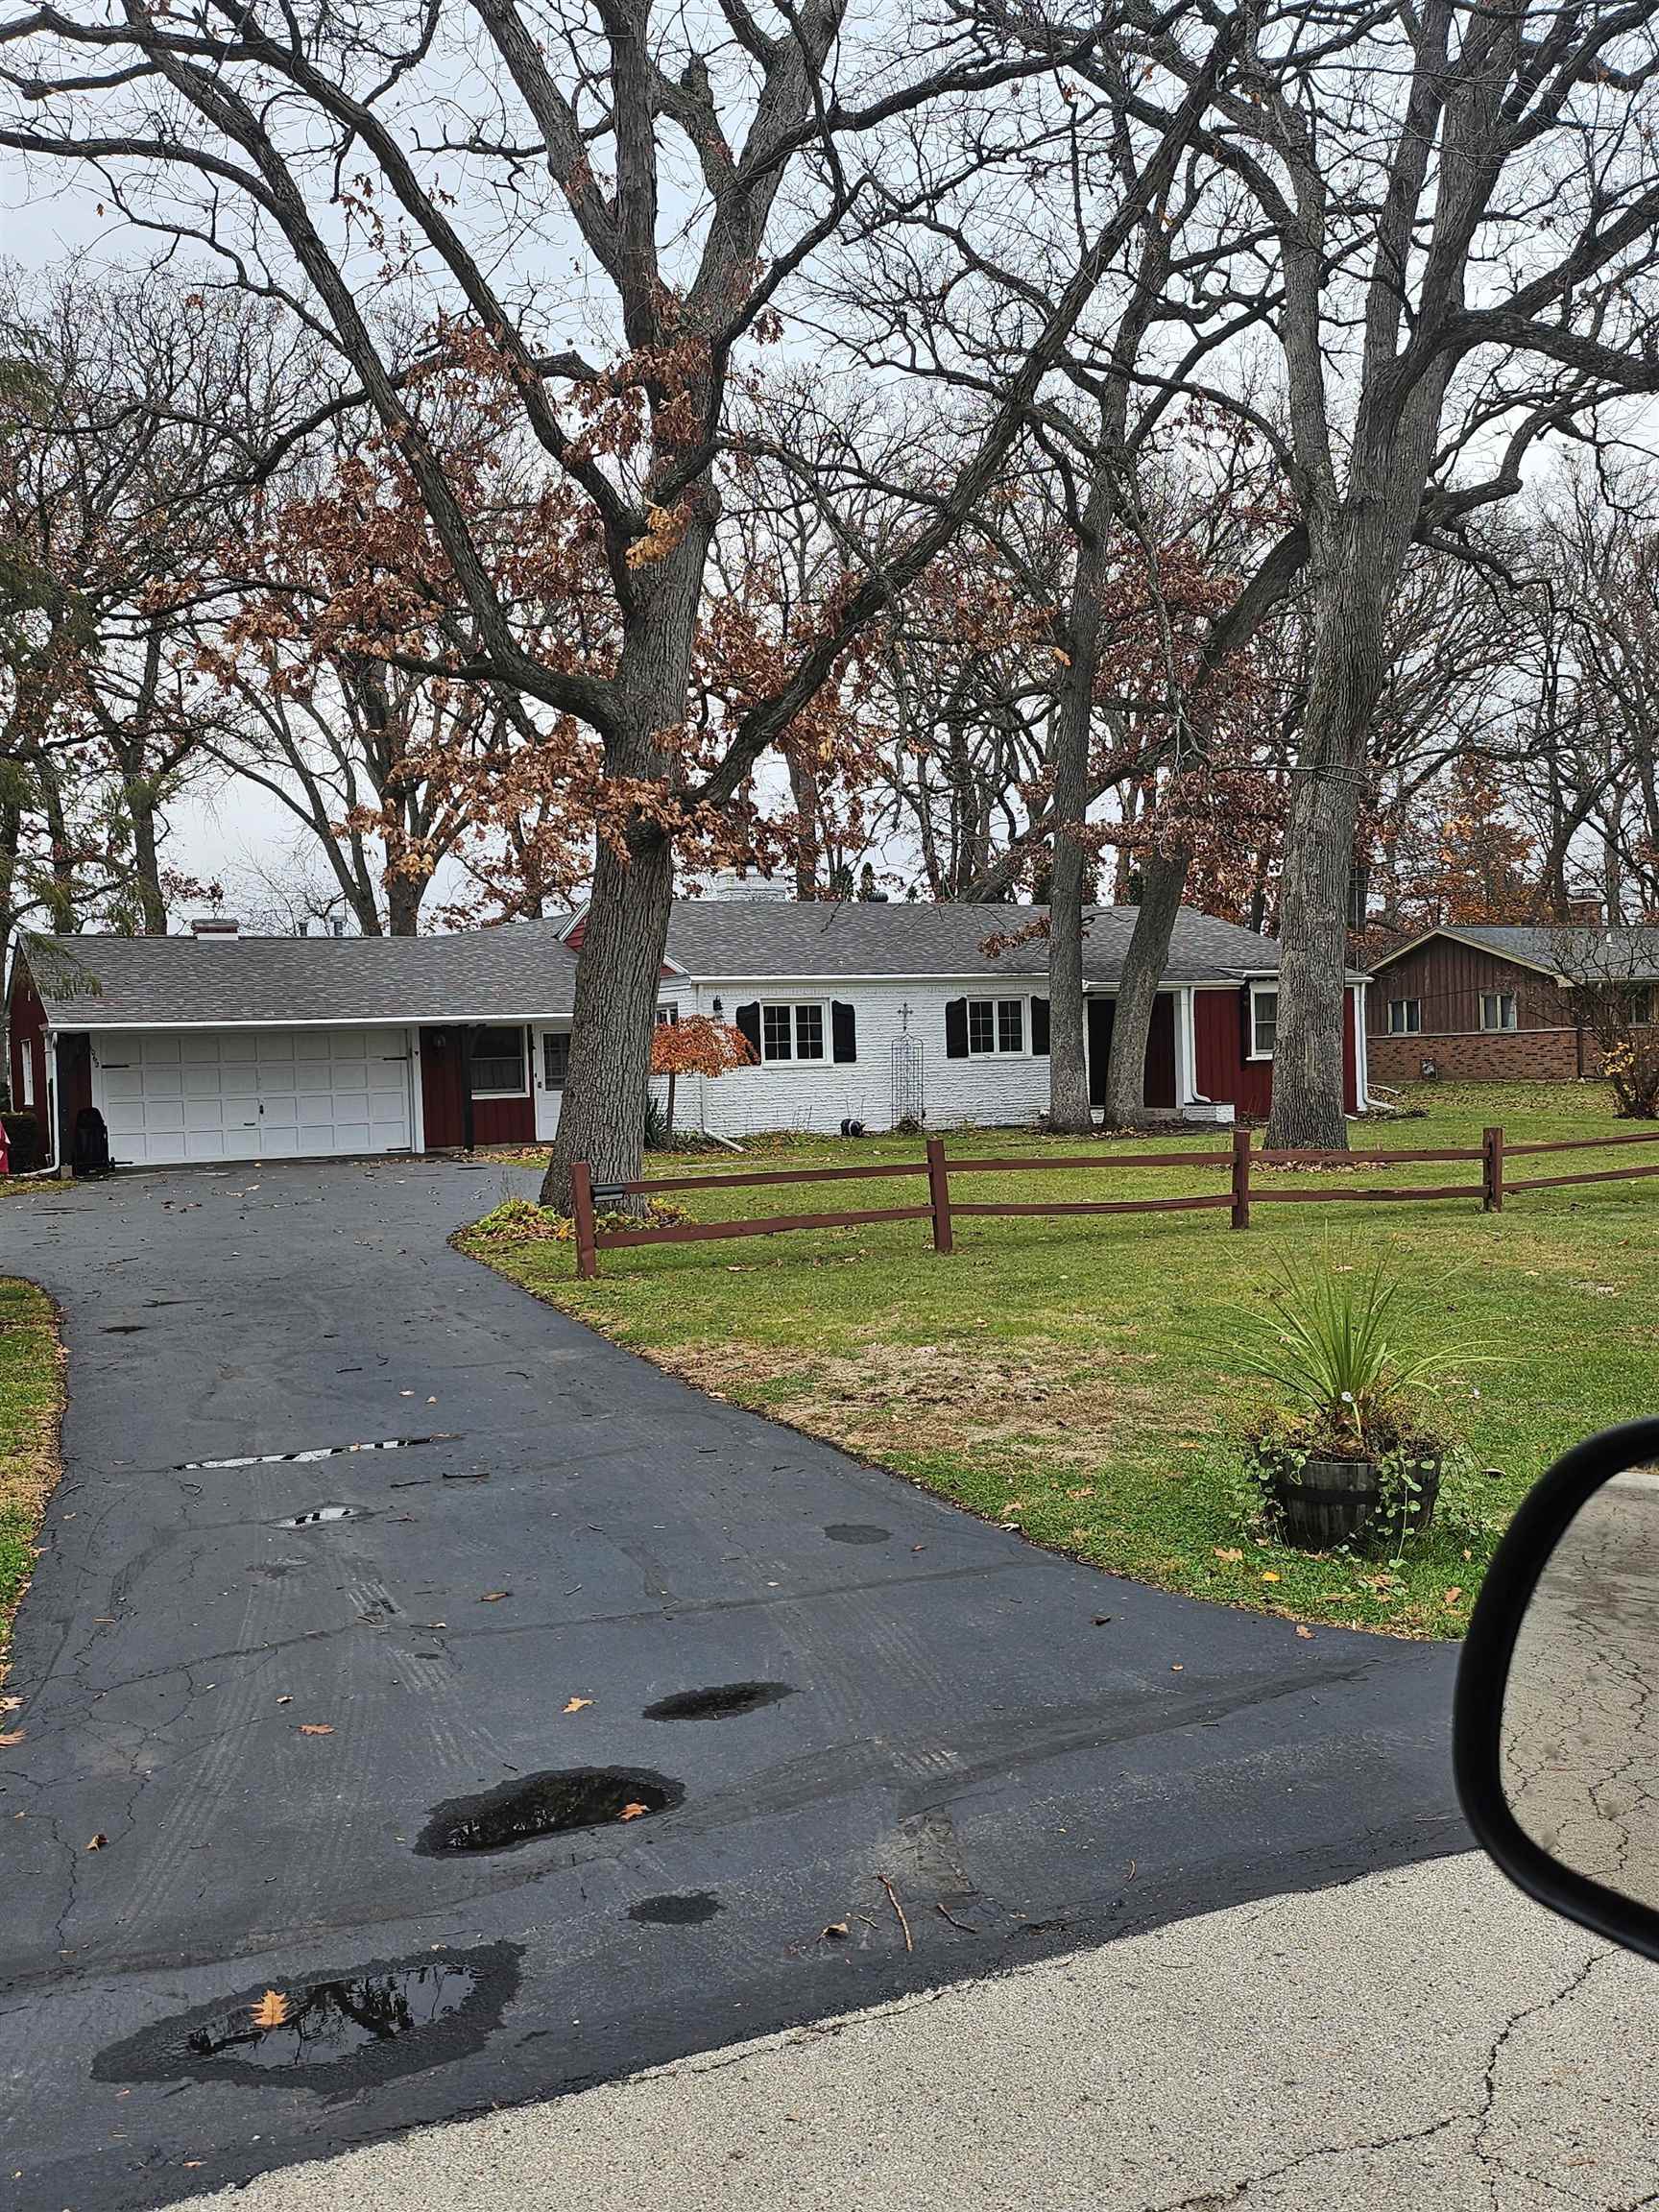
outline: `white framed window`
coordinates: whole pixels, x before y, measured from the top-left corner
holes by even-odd
[[[1479,1024],[1482,1031],[1514,1031],[1518,1026],[1516,1000],[1512,993],[1481,993]]]
[[[545,1089],[561,1091],[566,1086],[570,1041],[570,1032],[546,1031],[543,1036],[543,1077]]]
[[[1249,987],[1249,1037],[1247,1058],[1256,1061],[1272,1061],[1276,1048],[1278,986],[1271,983],[1252,983]]]
[[[762,1063],[770,1065],[799,1062],[822,1062],[826,1057],[826,1028],[824,1008],[821,1002],[763,1002],[760,1011]]]
[[[32,1040],[26,1038],[22,1044],[20,1059],[21,1069],[21,1085],[20,1107],[25,1111],[33,1109],[35,1100],[34,1056]]]
[[[1416,1034],[1421,1033],[1422,1003],[1420,998],[1405,999],[1388,1000],[1387,1009],[1387,1030],[1390,1035]]]
[[[969,1056],[989,1056],[1022,1054],[1025,1048],[1025,1001],[1021,998],[970,998],[966,1003]]]
[[[659,1004],[655,1011],[656,1024],[660,1026],[672,1024],[678,1022],[678,1002],[664,1002]]]
[[[470,1095],[477,1097],[520,1097],[528,1094],[525,1033],[521,1027],[479,1027],[473,1034],[471,1060]]]

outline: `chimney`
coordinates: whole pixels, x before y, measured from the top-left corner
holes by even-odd
[[[1567,901],[1567,922],[1573,926],[1598,927],[1603,923],[1603,905],[1599,899],[1592,897],[1579,897]]]
[[[195,917],[190,924],[191,934],[199,941],[238,939],[240,932],[239,919],[231,916]]]

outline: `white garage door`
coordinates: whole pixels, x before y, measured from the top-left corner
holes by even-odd
[[[96,1100],[105,1115],[113,1160],[131,1165],[372,1153],[410,1147],[410,1068],[403,1031],[344,1029],[105,1033],[94,1035]]]

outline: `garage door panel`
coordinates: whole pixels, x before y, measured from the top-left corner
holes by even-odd
[[[397,1036],[350,1028],[343,1031],[216,1031],[114,1035],[95,1040],[99,1098],[117,1161],[140,1165],[371,1153],[408,1148],[411,1142],[408,1056],[386,1048]]]

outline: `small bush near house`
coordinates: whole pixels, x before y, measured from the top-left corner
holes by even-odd
[[[1614,1093],[1620,1117],[1647,1119],[1659,1118],[1659,1039],[1648,1033],[1628,1036],[1605,1052],[1604,1071]]]

